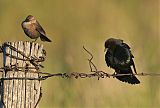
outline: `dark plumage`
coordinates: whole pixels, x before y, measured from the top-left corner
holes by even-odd
[[[107,51],[105,55],[105,60],[107,64],[107,66],[113,68],[115,71],[115,73],[120,74],[133,74],[131,66],[133,66],[134,71],[136,74],[136,70],[135,65],[133,60],[134,56],[132,54],[130,50],[130,48],[127,44],[123,42],[123,40],[111,38],[107,40],[106,39],[105,45],[105,49],[107,49]],[[117,76],[115,77],[121,81],[126,82],[130,84],[139,84],[140,82],[136,77],[135,75],[127,75],[123,76]]]
[[[51,41],[49,38],[48,39],[44,30],[37,20],[31,15],[30,15],[28,16],[27,17],[22,23],[23,24],[21,24],[25,34],[32,39],[35,39],[35,42],[38,38],[39,36],[42,41],[52,42]]]

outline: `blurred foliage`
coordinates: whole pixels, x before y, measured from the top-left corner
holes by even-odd
[[[21,23],[25,18],[26,16],[30,14],[36,17],[36,18],[47,32],[48,36],[53,42],[51,43],[44,43],[39,40],[37,42],[44,44],[45,48],[47,51],[47,59],[44,64],[45,68],[43,70],[51,73],[66,72],[90,72],[87,62],[88,55],[83,51],[82,46],[84,46],[93,53],[95,63],[100,70],[104,70],[111,73],[114,71],[107,67],[104,60],[104,44],[105,40],[111,37],[122,39],[131,46],[131,50],[135,57],[135,61],[138,72],[150,72],[156,73],[160,72],[160,58],[159,60],[160,52],[160,15],[159,0],[78,0],[28,0],[24,1],[20,0],[12,1],[14,0],[0,0],[0,42],[9,41],[19,41],[21,40],[26,41],[30,40],[23,32],[21,28]],[[43,96],[40,104],[40,108],[117,108],[156,108],[160,107],[160,90],[159,77],[138,77],[141,81],[141,85],[131,85],[120,82],[117,80],[112,78],[108,79],[100,79],[99,81],[96,79],[73,79],[51,78],[43,82]]]

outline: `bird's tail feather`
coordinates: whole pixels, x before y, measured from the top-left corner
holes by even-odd
[[[122,76],[116,76],[117,79],[123,82],[126,82],[130,84],[139,84],[140,82],[136,77],[135,75],[126,75]],[[118,70],[118,73],[116,70],[116,73],[121,74],[132,74],[133,73],[131,67],[130,68],[123,70]]]
[[[41,33],[40,38],[42,41],[53,42],[51,40],[44,35],[43,36]]]

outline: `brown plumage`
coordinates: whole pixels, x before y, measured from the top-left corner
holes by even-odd
[[[113,68],[115,71],[115,73],[120,74],[133,74],[133,72],[131,66],[133,66],[134,71],[136,74],[136,70],[135,65],[133,60],[134,56],[132,54],[130,50],[130,48],[127,44],[123,42],[123,40],[111,38],[107,40],[106,39],[105,45],[105,49],[107,49],[107,51],[105,55],[105,60],[107,64],[107,66]],[[127,75],[123,76],[116,76],[116,78],[123,82],[126,82],[130,84],[139,84],[140,82],[136,77],[135,75]]]
[[[35,39],[35,41],[40,37],[41,40],[44,41],[51,42],[51,41],[46,35],[46,34],[44,30],[37,20],[31,15],[28,15],[30,16],[26,16],[28,17],[23,21],[21,25],[23,29],[25,34],[32,39]]]

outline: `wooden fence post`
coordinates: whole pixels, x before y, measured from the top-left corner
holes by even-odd
[[[1,84],[2,82],[1,91],[1,100],[3,104],[0,105],[0,108],[38,108],[38,106],[37,105],[41,95],[41,82],[42,81],[38,80],[39,76],[39,73],[36,72],[40,69],[38,67],[43,60],[41,61],[38,61],[38,59],[42,58],[44,54],[43,55],[44,50],[43,49],[43,45],[37,44],[39,43],[29,42],[24,42],[20,41],[18,42],[7,42],[3,44],[3,60],[4,70],[2,75]]]

